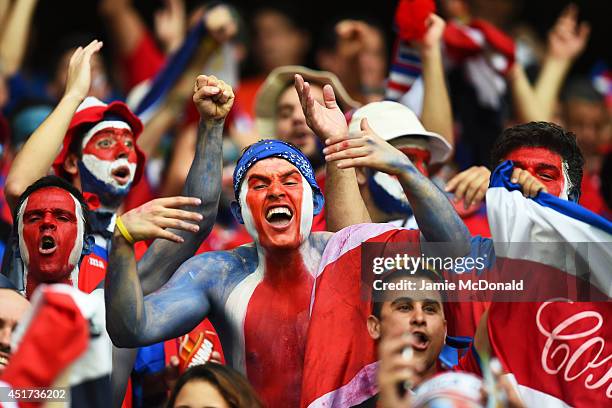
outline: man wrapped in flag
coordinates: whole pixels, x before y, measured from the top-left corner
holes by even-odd
[[[234,175],[234,191],[237,201],[231,206],[237,219],[244,224],[255,242],[229,251],[207,252],[186,262],[162,289],[143,297],[133,258],[133,249],[119,233],[115,234],[106,286],[108,320],[107,328],[115,344],[127,347],[149,344],[181,335],[207,316],[217,328],[228,363],[245,373],[266,404],[271,407],[299,406],[302,392],[304,353],[313,288],[324,271],[332,269],[338,271],[354,268],[360,243],[369,241],[412,243],[418,248],[421,233],[426,240],[457,243],[462,255],[469,250],[468,232],[444,196],[412,164],[403,154],[379,138],[372,138],[373,149],[361,158],[346,156],[341,168],[343,177],[356,183],[353,165],[369,166],[399,176],[417,217],[425,227],[420,231],[401,230],[388,225],[366,224],[347,228],[337,233],[311,233],[312,218],[323,208],[323,197],[315,179],[312,165],[299,150],[292,145],[276,140],[263,140],[249,147],[239,160]],[[348,131],[344,116],[338,106],[331,85],[324,86],[324,105],[314,101],[309,85],[297,74],[296,87],[310,127],[322,138],[345,139]],[[359,282],[345,281],[346,291],[353,291]],[[196,95],[207,88],[201,84]],[[356,188],[350,194],[360,194]]]
[[[541,301],[515,303],[493,302],[485,318],[487,323],[490,352],[499,358],[505,371],[512,373],[518,385],[518,389],[527,406],[608,406],[612,401],[612,349],[610,345],[612,327],[607,321],[610,317],[610,298],[612,294],[612,279],[609,268],[612,261],[612,223],[576,204],[556,197],[540,186],[541,192],[528,200],[518,192],[511,163],[507,162],[498,167],[492,177],[491,186],[487,194],[489,220],[495,243],[497,263],[503,262],[505,268],[520,268],[531,267],[532,271],[555,269],[567,282],[568,295],[564,298],[541,299]],[[546,250],[528,250],[519,242],[529,242],[532,248],[546,242]],[[567,251],[574,260],[567,263]],[[588,301],[593,298],[604,301]],[[555,282],[544,282],[551,286]]]

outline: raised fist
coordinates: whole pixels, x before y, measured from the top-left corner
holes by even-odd
[[[213,76],[199,75],[196,79],[194,87],[193,101],[197,108],[203,120],[220,121],[224,120],[232,107],[234,100],[234,93],[231,87],[223,81]]]

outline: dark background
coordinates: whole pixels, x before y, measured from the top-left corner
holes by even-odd
[[[34,19],[34,29],[27,58],[30,67],[47,68],[58,42],[69,33],[84,32],[106,41],[106,31],[101,19],[97,15],[98,1],[58,0],[41,0],[37,8]],[[306,26],[314,37],[315,45],[317,35],[323,27],[343,17],[366,17],[375,21],[386,28],[388,40],[394,37],[390,28],[397,0],[354,1],[338,0],[314,0],[295,2],[286,1],[297,11],[302,24]],[[588,20],[593,28],[587,49],[573,67],[574,73],[587,73],[595,62],[602,60],[610,65],[611,60],[612,22],[612,0],[578,0],[573,2],[579,6],[581,19]],[[518,0],[520,5],[518,20],[528,23],[543,39],[561,11],[571,1],[563,0]],[[162,0],[134,0],[134,4],[146,21],[151,26],[153,12],[162,6]],[[271,4],[273,0],[244,1],[229,1],[237,7],[246,21],[255,9],[262,5]],[[187,0],[188,9],[200,2]],[[112,44],[107,43],[104,52],[108,54]]]

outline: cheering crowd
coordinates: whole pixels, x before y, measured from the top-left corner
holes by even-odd
[[[398,0],[393,22],[341,19],[322,29],[315,47],[295,5],[271,3],[248,15],[232,4],[167,0],[155,14],[151,28],[130,0],[100,0],[97,14],[110,34],[105,42],[79,33],[61,40],[44,77],[25,62],[38,0],[0,0],[0,251],[3,257],[0,279],[0,407],[39,406],[55,401],[76,407],[526,407],[609,406],[612,402],[612,329],[607,323],[612,292],[612,70],[601,63],[587,77],[568,74],[590,39],[592,29],[572,3],[561,12],[544,41],[512,20],[513,7],[487,8],[481,0]],[[412,270],[393,259],[415,259]],[[396,38],[388,45],[385,33],[392,26]],[[488,290],[465,289],[486,282]],[[304,65],[313,54],[315,67]],[[369,260],[381,260],[374,271]]]

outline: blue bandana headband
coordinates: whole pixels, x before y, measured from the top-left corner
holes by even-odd
[[[295,166],[309,183],[313,190],[313,197],[315,201],[315,214],[317,214],[323,206],[323,195],[315,179],[314,170],[310,162],[302,152],[294,146],[280,140],[266,139],[258,142],[250,146],[241,157],[238,162],[233,174],[233,185],[236,201],[239,197],[241,184],[248,170],[257,162],[264,159],[272,157],[278,157],[286,160]]]

